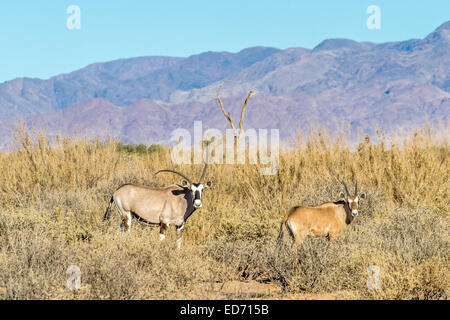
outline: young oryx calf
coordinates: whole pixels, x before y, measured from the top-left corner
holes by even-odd
[[[282,244],[283,238],[283,226],[285,226],[289,234],[297,246],[301,246],[304,240],[307,235],[320,236],[328,236],[331,241],[335,241],[341,232],[347,225],[351,223],[358,214],[358,209],[359,199],[365,199],[366,196],[364,192],[358,196],[357,191],[357,182],[355,185],[355,195],[351,196],[345,183],[343,182],[347,196],[346,198],[342,191],[339,196],[342,200],[335,202],[328,202],[315,207],[308,207],[298,206],[291,208],[283,220],[280,227],[280,231],[277,242],[278,247]]]
[[[170,170],[161,170],[156,173],[165,172],[170,172],[179,175],[183,178],[180,185],[173,185],[161,188],[154,188],[138,185],[127,184],[116,190],[111,198],[108,208],[104,216],[104,220],[108,220],[110,216],[110,212],[113,202],[123,220],[123,226],[125,231],[129,231],[131,223],[132,217],[145,224],[152,224],[160,226],[160,239],[164,240],[166,228],[173,224],[177,231],[177,244],[179,249],[181,247],[182,235],[182,231],[187,220],[194,211],[202,207],[202,193],[204,186],[209,188],[212,186],[211,180],[204,185],[202,183],[207,167],[206,163],[198,183],[194,183],[184,175],[176,171]]]

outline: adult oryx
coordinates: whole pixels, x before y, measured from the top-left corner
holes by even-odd
[[[173,185],[161,188],[154,188],[145,186],[129,184],[122,186],[114,192],[106,212],[104,216],[104,220],[108,220],[110,216],[110,212],[113,202],[123,220],[123,226],[125,231],[129,231],[131,223],[132,217],[134,217],[141,222],[160,226],[160,238],[162,241],[165,237],[165,232],[170,225],[175,225],[177,232],[177,244],[179,249],[181,247],[182,235],[182,231],[187,220],[194,211],[202,206],[202,195],[204,187],[210,188],[212,184],[211,180],[204,184],[202,182],[205,176],[208,164],[206,163],[198,183],[193,183],[191,179],[179,172],[172,170],[161,170],[155,173],[168,172],[177,174],[183,178],[180,185]]]
[[[284,225],[296,245],[300,246],[307,235],[320,236],[328,236],[331,241],[334,241],[345,227],[351,223],[358,214],[359,199],[365,199],[366,195],[364,192],[358,196],[357,181],[355,184],[355,193],[352,197],[349,192],[346,184],[342,180],[346,193],[346,197],[342,191],[340,195],[341,200],[334,202],[328,202],[315,207],[310,207],[298,206],[291,208],[281,223],[279,237],[278,235],[277,245],[280,246],[283,240],[283,227]]]

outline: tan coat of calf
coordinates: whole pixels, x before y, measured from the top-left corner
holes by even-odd
[[[282,225],[284,224],[293,238],[296,244],[301,245],[304,239],[307,235],[320,236],[328,236],[332,242],[338,237],[341,232],[353,219],[350,213],[346,214],[346,205],[338,203],[326,203],[316,207],[292,207],[283,220]]]
[[[364,199],[366,194],[362,193],[358,198],[357,191],[357,185],[355,185],[355,196],[350,196],[346,186],[347,197],[343,200],[335,202],[328,202],[318,206],[314,207],[298,206],[291,208],[282,221],[278,238],[278,245],[282,244],[283,236],[283,227],[285,227],[297,246],[301,246],[306,236],[327,236],[331,241],[335,241],[345,227],[351,223],[358,214],[358,206],[359,198]]]

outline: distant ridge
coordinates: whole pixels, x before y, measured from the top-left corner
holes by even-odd
[[[352,132],[362,131],[371,135],[376,127],[389,132],[398,128],[410,129],[428,123],[435,126],[440,122],[447,124],[450,107],[450,20],[424,38],[377,44],[346,39],[329,39],[323,41],[313,49],[297,48],[281,49],[265,47],[248,48],[237,53],[221,52],[206,52],[185,58],[173,57],[139,57],[92,64],[82,69],[45,80],[33,78],[20,78],[0,83],[0,149],[10,145],[14,123],[22,118],[36,128],[47,128],[48,134],[71,134],[75,128],[82,128],[92,135],[103,135],[107,132],[129,143],[166,143],[173,129],[180,127],[191,128],[194,120],[203,120],[206,126],[223,128],[227,125],[215,101],[216,90],[222,84],[221,95],[231,113],[237,113],[248,90],[256,90],[259,94],[252,99],[246,114],[246,126],[257,128],[279,128],[282,137],[292,137],[298,129],[307,130],[320,125],[332,132],[349,122]]]

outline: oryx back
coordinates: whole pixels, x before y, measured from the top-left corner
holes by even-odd
[[[332,202],[325,203],[317,207],[303,207],[305,206],[298,207],[290,213],[288,219],[292,225],[293,233],[297,232],[314,235],[315,236],[326,236],[330,233],[341,229],[345,226],[346,214],[343,206]]]
[[[149,223],[156,224],[162,223],[167,224],[182,224],[184,215],[187,208],[187,198],[191,195],[183,188],[176,185],[160,188],[154,188],[138,185],[127,184],[121,187],[114,193],[113,197],[118,207],[125,212],[130,212],[137,216],[141,219]]]

